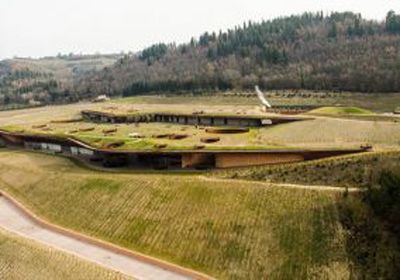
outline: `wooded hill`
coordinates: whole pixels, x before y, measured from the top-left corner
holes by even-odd
[[[102,93],[127,96],[150,92],[211,91],[231,89],[252,89],[256,83],[265,89],[294,89],[337,90],[371,92],[392,92],[400,90],[400,16],[390,11],[385,21],[380,22],[363,19],[359,14],[347,13],[335,13],[325,16],[321,13],[307,13],[297,16],[284,17],[258,23],[249,22],[224,32],[214,33],[206,33],[186,44],[180,45],[160,43],[152,46],[137,54],[123,57],[112,67],[107,68],[88,79],[81,80],[76,85],[76,89],[83,95],[96,95]]]
[[[138,53],[121,56],[117,55],[83,56],[61,56],[37,60],[27,59],[13,59],[0,62],[0,105],[72,102],[93,97],[102,94],[113,96],[128,96],[153,92],[214,92],[228,90],[252,90],[257,83],[262,89],[301,89],[339,91],[382,92],[400,92],[400,16],[390,10],[385,20],[380,22],[363,19],[360,15],[349,12],[343,13],[333,13],[326,16],[322,13],[306,13],[297,16],[283,17],[258,23],[248,22],[224,32],[205,33],[196,39],[192,38],[190,42],[182,45],[158,43]]]
[[[43,104],[71,102],[81,99],[78,94],[72,90],[74,82],[78,77],[82,78],[115,63],[121,56],[117,54],[107,55],[73,55],[75,54],[63,55],[60,54],[56,57],[46,57],[38,59],[24,58],[16,58],[0,61],[0,107],[5,108],[13,108],[23,106],[31,106]]]

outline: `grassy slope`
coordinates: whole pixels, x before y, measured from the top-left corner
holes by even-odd
[[[279,143],[283,145],[295,145],[299,147],[316,146],[342,146],[346,147],[370,144],[379,149],[398,149],[400,136],[400,123],[390,122],[381,122],[353,120],[321,117],[314,120],[308,121],[297,122],[276,126],[268,129],[260,139],[262,141],[267,141],[270,143]]]
[[[52,279],[63,280],[110,279],[132,279],[119,273],[108,270],[96,265],[80,259],[76,257],[51,248],[27,239],[22,238],[0,229],[0,279],[16,279],[54,280]]]
[[[238,169],[215,171],[212,175],[217,177],[228,178],[237,178],[282,183],[293,183],[311,185],[324,185],[344,187],[367,187],[378,182],[380,173],[384,170],[400,170],[400,151],[394,152],[376,152],[364,154],[351,155],[339,157],[323,159],[315,161],[306,162],[283,165],[264,166]]]
[[[360,115],[373,114],[373,112],[369,110],[357,107],[320,107],[322,108],[315,109],[309,112],[311,114],[317,114],[336,115]]]
[[[338,221],[335,194],[314,191],[286,189],[251,183],[235,182],[230,183],[205,180],[195,176],[148,174],[111,174],[81,169],[65,159],[33,153],[11,152],[4,150],[0,155],[0,181],[2,186],[39,215],[61,225],[149,254],[206,272],[222,279],[303,279],[311,277],[338,279],[348,277],[349,269],[343,246],[343,232]]]

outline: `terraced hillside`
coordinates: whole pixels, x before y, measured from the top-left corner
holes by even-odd
[[[132,279],[119,273],[111,271],[68,254],[60,251],[21,237],[0,229],[0,279],[25,279],[48,280],[58,279],[61,280],[81,280],[94,279],[117,280],[126,280]]]
[[[336,204],[338,194],[334,192],[323,192],[300,189],[288,189],[262,184],[233,181],[229,183],[206,179],[193,174],[170,175],[152,173],[106,173],[79,168],[68,160],[46,155],[3,150],[0,154],[0,177],[1,187],[12,194],[36,213],[53,222],[123,246],[205,272],[221,279],[259,279],[265,277],[272,279],[283,279],[306,278],[315,275],[319,277],[334,279],[346,278],[351,271],[345,255],[344,241],[345,236],[338,219]]]

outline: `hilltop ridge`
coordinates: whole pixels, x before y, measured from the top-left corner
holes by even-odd
[[[116,55],[64,56],[36,60],[20,59],[0,61],[0,105],[6,106],[12,104],[26,105],[39,103],[44,104],[73,102],[103,94],[111,96],[129,96],[152,93],[216,92],[230,90],[244,91],[252,89],[256,83],[264,90],[272,89],[313,90],[363,92],[400,92],[400,63],[400,16],[390,10],[384,22],[365,19],[360,15],[350,12],[325,14],[321,13],[305,13],[256,23],[250,21],[223,32],[206,32],[197,38],[193,38],[187,43],[181,45],[160,43],[151,46],[137,53]]]

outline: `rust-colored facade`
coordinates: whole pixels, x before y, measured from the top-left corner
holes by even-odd
[[[182,154],[182,165],[181,163],[182,168],[194,168],[203,166],[207,167],[208,166],[215,166],[215,161],[216,157],[214,154],[204,153],[184,153],[186,154]]]

